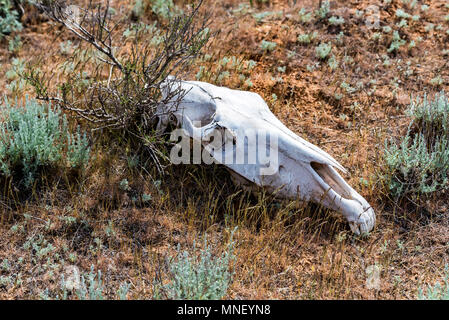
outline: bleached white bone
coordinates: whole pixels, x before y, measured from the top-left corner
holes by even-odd
[[[357,234],[370,232],[375,224],[375,212],[363,197],[347,184],[334,168],[347,172],[335,159],[321,149],[298,136],[290,130],[276,118],[260,95],[251,92],[235,90],[198,81],[182,81],[178,83],[186,93],[177,107],[167,104],[159,106],[159,129],[164,128],[170,121],[167,115],[171,112],[175,115],[177,127],[184,130],[184,134],[198,143],[208,152],[215,162],[225,165],[230,171],[234,182],[249,187],[254,184],[276,194],[277,197],[315,202],[341,213],[348,221],[352,231]],[[257,139],[257,143],[262,140],[270,155],[275,154],[278,158],[274,161],[275,170],[271,172],[266,169],[274,164],[263,162],[257,157],[252,163],[249,159],[254,159],[253,148],[255,141],[247,138],[249,132],[264,132],[271,137],[277,137],[276,141]],[[231,150],[235,161],[225,161],[226,155]],[[244,155],[245,159],[244,163],[236,161],[237,154]]]

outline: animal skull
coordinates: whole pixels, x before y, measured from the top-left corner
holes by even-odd
[[[265,188],[280,198],[297,199],[315,202],[341,213],[348,221],[352,231],[357,234],[370,232],[375,224],[375,212],[366,200],[345,182],[335,169],[347,172],[339,163],[323,150],[296,135],[276,118],[260,95],[250,92],[236,90],[196,81],[180,81],[179,85],[184,92],[179,104],[167,104],[159,106],[159,129],[165,128],[171,121],[175,120],[177,127],[181,129],[182,134],[172,134],[172,139],[176,140],[181,136],[189,137],[188,143],[177,145],[172,149],[171,160],[175,163],[187,163],[191,161],[190,152],[190,139],[193,139],[193,163],[201,163],[198,151],[206,163],[216,162],[225,165],[230,171],[234,181],[238,184],[250,188],[255,185]],[[179,158],[180,148],[184,156]],[[176,117],[170,117],[169,113]]]

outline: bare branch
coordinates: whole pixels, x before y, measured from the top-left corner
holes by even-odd
[[[201,49],[209,39],[208,18],[204,17],[197,21],[197,17],[202,0],[192,10],[189,14],[170,18],[159,47],[154,48],[149,45],[149,41],[138,41],[137,36],[128,55],[117,53],[113,50],[121,45],[114,45],[114,32],[120,23],[113,23],[109,11],[109,1],[95,5],[90,1],[89,9],[79,9],[81,14],[75,18],[64,0],[40,0],[37,5],[42,12],[100,52],[104,56],[96,56],[96,75],[91,78],[88,85],[81,84],[76,75],[81,73],[79,69],[75,74],[67,74],[67,81],[60,86],[60,93],[52,97],[37,74],[30,73],[27,79],[35,88],[39,99],[55,102],[63,108],[90,122],[98,130],[108,128],[123,129],[130,134],[143,140],[146,148],[159,171],[164,169],[160,160],[164,157],[154,144],[148,142],[144,137],[157,124],[158,118],[167,115],[157,114],[160,104],[171,104],[173,113],[186,93],[179,86],[179,80],[188,68],[190,62],[198,56]]]

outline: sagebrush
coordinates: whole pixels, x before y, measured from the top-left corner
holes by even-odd
[[[229,271],[234,258],[234,248],[235,244],[232,238],[233,232],[232,232],[230,241],[225,252],[218,256],[213,256],[211,246],[204,239],[204,247],[197,256],[186,251],[182,252],[178,245],[176,259],[167,260],[169,278],[169,282],[163,285],[161,281],[155,283],[154,296],[157,298],[191,300],[216,300],[224,297],[232,280],[233,270]]]
[[[425,292],[421,287],[418,290],[418,299],[421,300],[449,300],[449,268],[447,264],[444,271],[445,275],[444,277],[443,284],[441,284],[438,282],[433,286],[429,286]]]
[[[394,199],[407,199],[415,202],[421,199],[426,199],[437,193],[441,195],[449,189],[449,102],[445,93],[441,92],[431,99],[424,95],[423,99],[417,99],[411,103],[408,113],[412,119],[405,135],[400,141],[390,140],[386,142],[384,157],[386,164],[386,171],[385,178],[389,192]]]
[[[58,107],[53,108],[50,104],[42,104],[34,100],[27,99],[23,107],[17,104],[12,105],[6,98],[1,106],[3,122],[0,127],[0,172],[3,177],[15,179],[16,185],[29,187],[42,172],[46,169],[67,168],[84,169],[89,159],[90,149],[86,134],[81,134],[79,127],[74,134],[70,133],[67,119]]]
[[[0,0],[0,41],[3,36],[10,33],[15,31],[19,31],[23,28],[19,18],[19,14],[14,7],[14,3],[10,0]]]

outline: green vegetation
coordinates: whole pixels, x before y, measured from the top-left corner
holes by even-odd
[[[262,40],[261,45],[260,45],[262,50],[265,52],[271,52],[275,50],[277,46],[278,45],[274,42],[266,41],[267,40]]]
[[[426,292],[421,288],[418,289],[418,299],[421,300],[449,300],[449,270],[448,265],[446,265],[444,270],[445,276],[443,282],[443,284],[437,283],[433,286],[428,287]]]
[[[184,12],[174,4],[173,0],[135,0],[131,12],[131,17],[135,20],[141,20],[147,10],[150,9],[152,13],[161,19],[167,20],[176,15],[180,15]]]
[[[393,39],[387,51],[390,53],[391,52],[399,50],[399,48],[405,44],[406,42],[406,41],[402,39],[397,31],[394,31],[393,34]]]
[[[89,159],[90,148],[85,134],[81,135],[79,128],[75,134],[68,133],[68,125],[66,117],[62,116],[60,108],[53,108],[49,105],[41,104],[33,100],[27,100],[22,110],[21,106],[12,106],[6,98],[1,106],[3,112],[2,116],[6,118],[1,125],[0,132],[0,171],[3,177],[16,179],[18,184],[30,187],[34,180],[46,169],[67,168],[84,169]]]
[[[390,193],[396,199],[406,198],[417,202],[422,197],[426,198],[436,193],[442,195],[449,187],[449,102],[446,93],[442,92],[430,100],[425,94],[423,99],[417,99],[411,104],[408,113],[413,118],[406,134],[399,142],[392,141],[386,142],[384,158],[387,166],[385,178]]]
[[[345,23],[345,22],[344,18],[340,17],[332,16],[333,17],[329,18],[329,23],[332,25],[341,25]]]
[[[299,14],[300,18],[300,21],[305,24],[311,21],[313,17],[313,13],[312,12],[308,12],[308,14],[304,8],[301,8],[301,9],[298,14]]]
[[[153,0],[151,3],[151,8],[153,12],[157,15],[167,19],[169,18],[170,10],[174,8],[174,5],[173,0]]]
[[[71,279],[66,279],[62,275],[60,286],[61,295],[56,295],[53,299],[60,300],[68,300],[69,293],[74,293],[78,300],[105,300],[105,288],[102,281],[102,274],[100,270],[96,273],[93,264],[89,273],[79,275],[77,269],[72,270]],[[128,282],[124,282],[119,287],[114,298],[120,300],[126,300],[131,286]],[[40,298],[44,300],[52,300],[48,289],[46,289],[40,294]],[[87,277],[87,283],[85,282]]]
[[[298,35],[298,41],[302,44],[308,44],[312,42],[317,36],[317,32],[313,32],[313,33],[306,34],[302,34]]]
[[[216,300],[221,299],[226,295],[228,288],[232,281],[233,271],[230,272],[229,269],[234,260],[234,248],[235,244],[232,238],[236,229],[233,230],[226,250],[221,256],[213,257],[212,250],[205,237],[204,244],[204,248],[200,250],[199,255],[189,253],[188,251],[181,252],[180,247],[178,246],[176,259],[167,260],[169,278],[170,282],[164,285],[156,282],[154,292],[155,298],[191,300]],[[195,242],[193,246],[195,249]]]
[[[315,11],[316,16],[322,19],[326,18],[326,17],[330,11],[330,3],[328,0],[324,0],[326,1],[323,1],[320,8],[319,9]]]
[[[316,47],[316,55],[321,59],[326,59],[331,52],[332,48],[332,46],[331,42],[327,43],[320,43],[320,45]]]
[[[18,19],[18,13],[13,7],[11,0],[0,0],[0,41],[4,35],[15,31],[19,31],[22,29],[22,25]]]
[[[255,13],[253,15],[254,19],[259,23],[263,22],[267,19],[271,17],[282,17],[283,12],[281,11],[273,12],[269,11],[265,11],[267,12]]]

